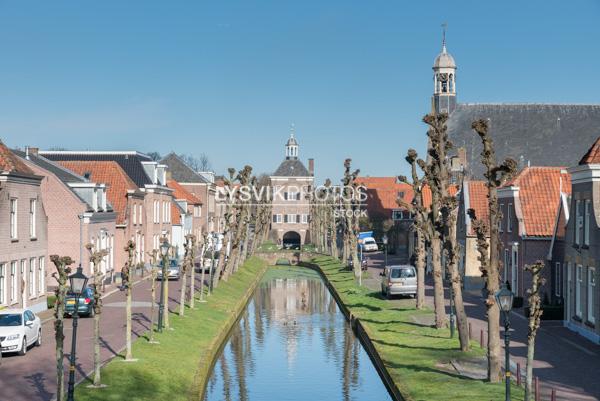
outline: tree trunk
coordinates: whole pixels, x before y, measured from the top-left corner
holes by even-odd
[[[530,271],[532,275],[532,286],[528,293],[528,302],[530,310],[528,321],[528,343],[526,367],[526,378],[525,401],[531,401],[534,395],[533,382],[533,366],[535,350],[535,343],[537,332],[540,326],[541,317],[543,313],[540,292],[541,287],[545,282],[541,275],[541,272],[545,265],[543,261],[539,261],[534,264],[526,267],[526,270]]]
[[[195,309],[195,259],[196,241],[193,241],[192,248],[192,259],[191,263],[189,291],[190,292],[189,297],[189,305],[190,309]],[[201,265],[202,272],[204,272],[203,261],[204,263],[203,253],[202,253],[200,266]],[[204,281],[204,277],[202,277],[202,284]],[[205,242],[206,244],[206,239]]]
[[[94,370],[93,387],[101,387],[101,375],[100,344],[100,314],[96,313],[94,316],[94,323],[93,327],[94,339],[94,343],[93,360]]]
[[[56,279],[58,285],[55,291],[56,298],[54,306],[54,319],[56,363],[57,373],[57,390],[56,401],[62,401],[65,399],[64,368],[64,325],[65,301],[67,290],[68,273],[72,270],[67,266],[73,263],[70,257],[60,257],[57,255],[51,255],[50,258],[56,267],[57,272],[53,273],[53,277]]]
[[[417,241],[416,254],[417,285],[416,306],[417,309],[423,309],[425,300],[425,246],[423,236],[417,229],[417,236],[416,243]]]
[[[154,257],[152,264],[151,279],[151,301],[150,324],[150,332],[149,343],[155,343],[154,337],[155,329],[154,324],[155,326],[156,304],[156,283],[157,271],[156,261]]]
[[[185,308],[186,293],[187,285],[187,272],[185,268],[182,275],[182,280],[180,294],[179,315],[180,316],[184,316]],[[186,260],[184,260],[184,263],[186,264],[189,262]]]
[[[434,296],[435,318],[435,324],[436,328],[447,327],[447,319],[445,309],[445,302],[443,282],[443,275],[441,259],[441,240],[435,235],[431,243],[432,255],[432,262],[434,286]]]

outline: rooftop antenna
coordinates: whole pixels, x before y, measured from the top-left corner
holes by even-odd
[[[446,33],[447,25],[449,25],[445,22],[441,24],[442,28],[443,37],[442,44],[442,52],[445,53],[446,53]]]

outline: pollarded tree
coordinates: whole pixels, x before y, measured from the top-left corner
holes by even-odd
[[[159,252],[157,249],[153,249],[151,252],[147,252],[151,259],[151,300],[150,323],[150,328],[149,343],[157,343],[154,339],[155,328],[154,327],[155,320],[156,298],[156,282],[158,271],[158,265],[157,263]]]
[[[487,294],[486,301],[488,325],[488,380],[492,382],[499,382],[501,378],[501,353],[499,329],[500,312],[494,297],[499,288],[500,277],[499,272],[499,258],[501,246],[499,235],[499,226],[501,215],[499,210],[497,188],[505,184],[516,173],[516,161],[508,159],[498,166],[492,140],[488,133],[488,126],[486,120],[479,120],[472,123],[472,127],[480,137],[483,143],[482,162],[486,169],[484,176],[487,180],[488,196],[489,220],[487,226],[489,233],[489,257],[486,261],[482,256],[481,264],[485,279],[485,290]]]
[[[351,171],[351,159],[347,158],[344,163],[344,175],[342,181],[342,196],[343,208],[342,212],[344,216],[345,224],[344,224],[347,252],[352,260],[353,268],[355,277],[359,277],[362,273],[361,264],[358,257],[358,215],[354,212],[358,210],[358,200],[356,196],[357,186],[356,179],[360,170]]]
[[[68,277],[71,272],[70,266],[74,261],[68,256],[61,257],[57,255],[51,255],[50,259],[55,266],[57,271],[52,273],[58,285],[55,291],[56,300],[54,306],[54,322],[56,349],[57,383],[57,401],[63,401],[65,396],[64,373],[64,326],[65,302],[68,286]]]
[[[131,271],[135,267],[134,257],[135,253],[136,247],[135,241],[129,240],[124,249],[127,254],[127,261],[121,272],[122,280],[122,286],[126,293],[126,352],[125,361],[134,361],[132,353],[132,343],[131,339],[132,329],[132,286]]]
[[[542,271],[545,265],[543,261],[538,261],[532,265],[526,266],[525,270],[531,273],[532,277],[532,281],[531,288],[527,290],[528,298],[529,311],[528,326],[528,343],[526,369],[525,401],[531,401],[534,394],[533,381],[533,365],[535,350],[535,341],[538,330],[540,326],[541,317],[543,313],[542,306],[542,301],[540,295],[541,287],[545,284],[545,280],[542,276]]]
[[[426,253],[426,243],[431,239],[433,230],[425,207],[423,201],[423,188],[425,184],[425,177],[419,178],[417,170],[417,164],[424,165],[424,161],[418,159],[418,153],[413,149],[409,149],[405,160],[410,164],[412,180],[410,183],[405,176],[399,176],[398,180],[412,186],[414,196],[411,205],[401,199],[397,199],[399,204],[411,211],[414,219],[414,223],[412,229],[416,232],[415,257],[415,264],[417,272],[417,285],[416,308],[421,310],[424,306],[425,294],[425,273],[426,263],[425,259]]]
[[[179,316],[184,316],[187,285],[187,277],[188,269],[191,267],[193,271],[192,248],[195,245],[191,242],[193,237],[195,242],[195,236],[191,234],[187,234],[185,238],[184,247],[185,250],[183,262],[181,268],[181,272],[182,282],[180,290]]]
[[[89,259],[93,267],[94,304],[94,323],[93,336],[94,352],[93,356],[94,374],[92,387],[104,387],[101,383],[101,373],[100,344],[100,318],[102,311],[102,283],[104,275],[101,269],[101,262],[109,253],[105,250],[94,251],[94,244],[87,244],[86,247],[91,255]]]

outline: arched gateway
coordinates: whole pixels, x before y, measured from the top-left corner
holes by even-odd
[[[287,231],[283,236],[282,244],[285,249],[300,249],[301,243],[301,238],[300,234],[294,231]]]

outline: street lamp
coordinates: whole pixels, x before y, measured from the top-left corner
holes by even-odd
[[[383,246],[384,250],[385,262],[384,268],[386,267],[388,263],[387,258],[387,250],[388,238],[386,234],[384,234],[382,238],[382,240],[384,247]]]
[[[76,354],[76,341],[78,321],[78,311],[79,299],[88,281],[88,277],[83,274],[81,265],[80,264],[75,273],[69,276],[70,287],[70,291],[75,297],[75,306],[73,316],[73,329],[71,351],[70,358],[69,379],[68,384],[67,401],[74,401],[75,372]],[[99,289],[95,289],[96,292]]]
[[[159,307],[158,326],[158,331],[161,332],[163,331],[163,322],[166,302],[165,297],[165,288],[167,284],[168,276],[168,265],[169,263],[168,256],[170,245],[165,238],[160,247],[160,251],[162,259],[162,264],[161,291]]]
[[[505,379],[506,393],[505,400],[510,401],[510,379],[511,375],[510,368],[510,354],[509,350],[510,340],[510,323],[509,316],[512,308],[514,297],[514,293],[507,288],[505,283],[495,295],[496,302],[504,317],[504,325],[505,355]]]

